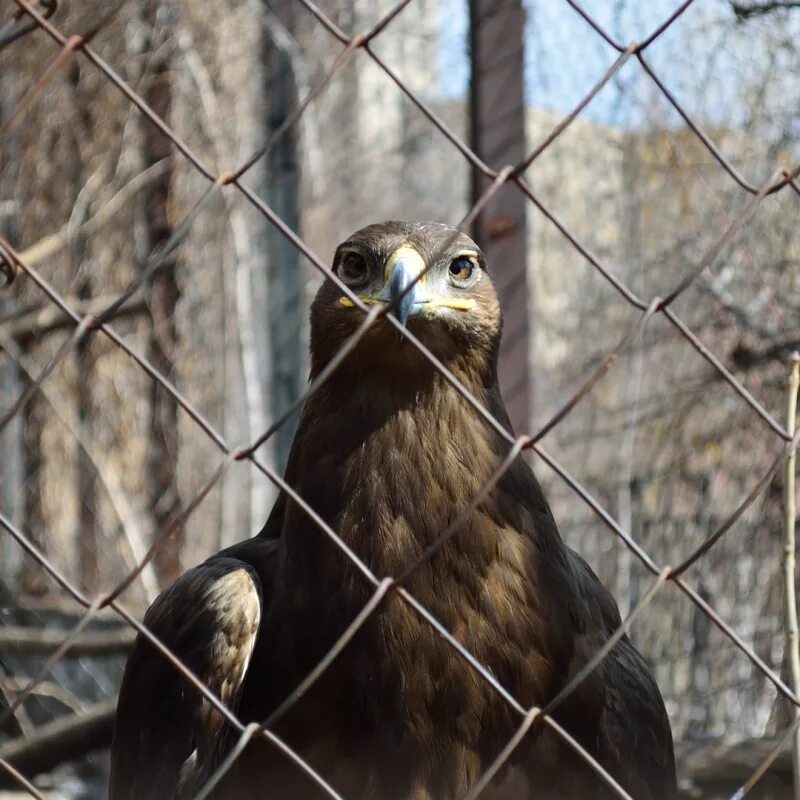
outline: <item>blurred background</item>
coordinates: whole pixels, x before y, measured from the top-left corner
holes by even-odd
[[[640,298],[664,295],[697,265],[752,198],[740,183],[760,187],[779,168],[793,169],[800,156],[800,3],[789,0],[697,0],[646,50],[647,65],[734,168],[726,171],[636,58],[629,59],[524,173],[539,201],[597,259]],[[73,55],[15,120],[8,116],[59,50],[39,29],[0,51],[0,233],[81,313],[103,309],[121,293],[204,194],[209,182],[87,59]],[[0,432],[0,511],[40,547],[61,572],[91,596],[116,584],[138,563],[154,539],[196,495],[223,459],[219,448],[164,390],[107,338],[94,334],[75,348]],[[677,564],[713,533],[766,473],[781,443],[763,421],[661,315],[656,315],[603,379],[542,442],[659,564]],[[301,253],[235,190],[213,195],[174,250],[118,312],[112,327],[171,380],[232,447],[250,443],[302,393],[307,379],[307,309],[322,277]],[[82,0],[61,0],[51,20],[63,33],[86,33],[102,21],[91,44],[216,173],[240,166],[276,132],[332,65],[343,46],[304,6],[292,0]],[[620,56],[566,0],[413,0],[370,45],[378,57],[464,142],[496,169],[536,151]],[[358,227],[384,219],[431,219],[458,225],[486,184],[467,159],[367,54],[357,50],[291,130],[245,173],[245,182],[327,264],[337,243]],[[507,305],[502,383],[517,431],[533,433],[549,419],[634,326],[640,316],[537,205],[506,184],[475,227]],[[670,583],[637,621],[631,635],[653,667],[672,721],[685,797],[726,797],[742,783],[791,719],[791,710],[751,661]],[[800,232],[797,195],[789,190],[766,197],[736,238],[676,302],[674,310],[769,413],[784,420],[786,359],[800,344]],[[103,798],[113,701],[133,633],[104,612],[15,713],[1,716],[0,750],[52,798]],[[779,474],[726,535],[687,573],[687,580],[774,671],[785,674],[781,571],[783,481]],[[81,610],[5,532],[0,532],[0,715],[80,617]],[[258,532],[276,495],[273,485],[251,466],[237,461],[122,598],[139,617],[159,590],[214,551]],[[7,410],[75,328],[22,273],[0,296],[0,414]],[[544,462],[534,461],[564,536],[612,590],[624,617],[653,579],[582,500]],[[622,45],[644,40],[679,7],[677,0],[585,0],[581,7]],[[348,33],[367,30],[392,8],[392,0],[323,0],[319,7]],[[265,462],[282,470],[293,433],[292,418],[258,452]],[[789,762],[783,755],[758,788],[762,797],[788,797]],[[13,0],[0,0],[0,26],[18,10]]]

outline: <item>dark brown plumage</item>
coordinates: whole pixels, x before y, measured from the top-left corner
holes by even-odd
[[[285,478],[378,576],[399,576],[473,499],[508,450],[508,445],[388,321],[381,320],[304,406]],[[447,800],[465,795],[511,737],[521,721],[500,696],[415,612],[391,592],[320,680],[279,722],[275,730],[347,800]],[[605,642],[621,621],[614,601],[582,559],[562,543],[546,500],[528,464],[518,458],[455,537],[411,576],[406,587],[525,707],[545,705]],[[243,721],[263,721],[320,660],[372,595],[373,587],[297,505],[281,495],[260,535],[227,550],[187,573],[151,606],[145,621]],[[509,426],[497,383],[496,363],[501,324],[499,303],[477,246],[444,224],[391,222],[367,227],[350,237],[338,250],[333,268],[368,303],[396,299],[395,312],[497,419]],[[112,756],[111,800],[192,797],[236,740],[220,718],[147,643],[139,641],[130,657],[121,690]],[[661,698],[646,663],[626,637],[555,713],[555,717],[635,798],[667,800],[676,794],[671,732]],[[489,798],[604,798],[603,782],[551,730],[536,723],[483,796]],[[265,741],[252,741],[226,778],[218,797],[316,798],[324,796],[301,771]],[[364,318],[329,280],[319,291],[311,310],[311,378],[319,373]],[[412,289],[407,289],[425,263],[430,269]]]

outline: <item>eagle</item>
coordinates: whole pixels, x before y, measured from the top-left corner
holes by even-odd
[[[285,482],[379,579],[404,576],[403,587],[523,708],[546,707],[622,624],[616,603],[584,560],[563,543],[551,510],[528,462],[517,456],[490,489],[474,502],[509,452],[510,425],[496,373],[502,324],[499,299],[480,248],[465,233],[441,223],[392,221],[368,226],[349,236],[336,250],[331,272],[363,302],[357,304],[328,276],[312,302],[310,324],[310,381],[315,381],[348,342],[351,347],[304,401],[285,472]],[[519,711],[406,599],[390,589],[327,668],[269,728],[345,800],[454,800],[470,793],[520,728]],[[318,665],[373,597],[376,588],[299,502],[282,491],[261,531],[188,571],[154,601],[143,622],[243,723],[264,723]],[[241,734],[141,635],[129,656],[120,690],[111,757],[110,800],[193,798],[231,753]],[[647,663],[625,635],[551,714],[556,723],[636,800],[669,800],[677,795],[671,730],[663,701]],[[487,798],[601,798],[612,795],[594,767],[558,732],[538,718],[520,740],[480,796]],[[324,790],[268,737],[252,737],[212,793],[217,798],[322,798]],[[457,389],[454,377],[501,426],[500,431]],[[428,550],[461,515],[464,523],[435,553]],[[450,376],[409,339],[411,334],[450,372]],[[368,327],[363,309],[381,306]]]

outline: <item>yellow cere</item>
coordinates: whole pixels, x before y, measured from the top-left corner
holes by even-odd
[[[476,307],[476,301],[472,299],[442,298],[431,298],[426,305],[433,307],[437,307],[450,308],[455,310],[468,311]],[[349,298],[345,296],[339,297],[339,304],[344,307],[349,308],[355,307],[355,303]],[[359,295],[359,299],[366,305],[376,304],[382,302],[373,298]]]
[[[348,296],[340,296],[339,301],[340,305],[344,307],[350,308],[355,306],[355,304]],[[366,305],[377,304],[381,302],[369,296],[359,295],[358,299]]]
[[[384,280],[388,284],[394,269],[398,261],[402,260],[415,269],[415,277],[420,275],[426,268],[425,261],[419,252],[414,248],[407,245],[403,245],[394,251],[387,260],[385,270]],[[425,275],[418,281],[421,285],[425,283]]]
[[[472,310],[476,305],[476,301],[472,299],[442,298],[432,298],[430,301],[430,305],[438,307],[442,307],[465,311]]]

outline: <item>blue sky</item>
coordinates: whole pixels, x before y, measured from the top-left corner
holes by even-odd
[[[647,52],[645,56],[689,111],[707,122],[745,123],[748,109],[740,102],[742,81],[755,80],[767,59],[773,55],[775,20],[736,25],[728,0],[697,0]],[[576,105],[618,56],[564,0],[526,0],[527,21],[525,35],[526,77],[526,101],[531,105],[565,113]],[[639,124],[655,114],[662,123],[674,116],[638,63],[631,60],[584,112],[585,117],[622,126]],[[641,41],[677,8],[679,0],[583,0],[583,8],[621,42]],[[468,84],[467,38],[468,15],[466,0],[442,0],[440,11],[440,94],[446,97],[465,97]],[[790,96],[795,96],[797,63],[786,63],[782,79],[791,82]],[[800,12],[783,18],[795,28],[800,27]],[[789,103],[784,86],[779,91]]]

